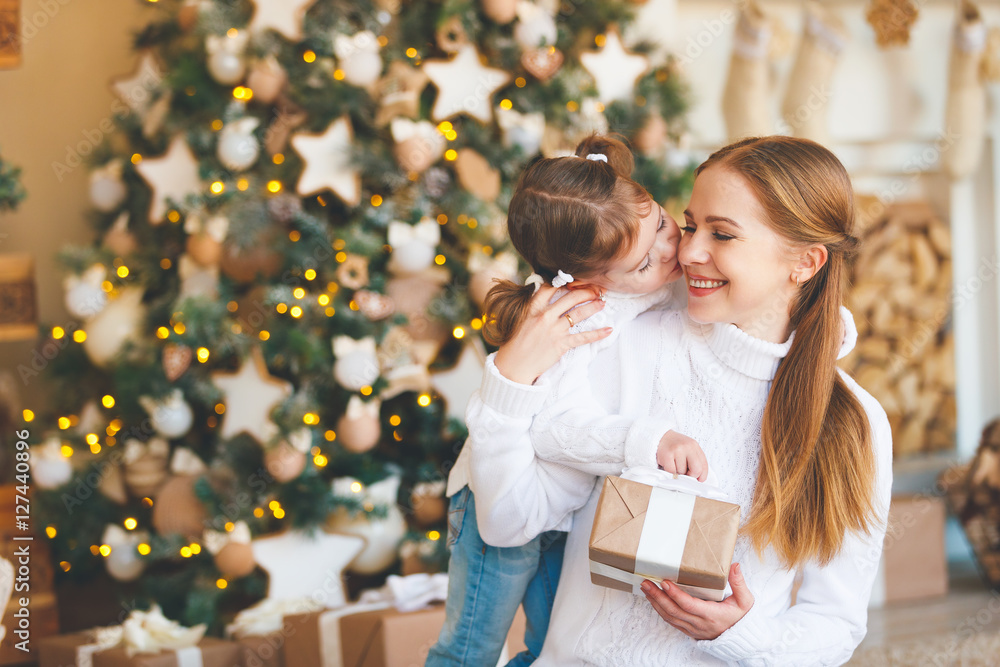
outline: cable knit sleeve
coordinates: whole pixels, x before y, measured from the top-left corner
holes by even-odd
[[[655,467],[657,447],[663,435],[674,428],[673,421],[665,417],[648,415],[648,404],[620,405],[620,414],[612,414],[596,399],[588,370],[592,366],[577,359],[566,371],[563,379],[532,424],[531,439],[538,457],[601,476],[619,474],[626,467],[641,465]],[[614,355],[612,362],[620,367],[622,384],[630,383],[629,392],[638,395],[652,396],[652,385],[645,389],[636,389],[635,383],[650,383],[658,374],[642,367],[654,361],[659,340],[661,320],[675,316],[651,313],[639,317],[621,336],[616,346],[603,353]],[[575,352],[585,353],[585,348],[578,348]]]
[[[785,665],[804,666],[841,665],[847,661],[866,633],[867,609],[881,554],[888,517],[892,477],[892,447],[890,426],[881,405],[842,372],[843,377],[867,411],[872,428],[877,461],[876,506],[880,523],[869,535],[850,534],[839,556],[826,566],[812,565],[803,568],[803,580],[794,606],[775,617],[768,617],[754,607],[740,621],[714,640],[697,642],[698,648],[728,663],[749,667]]]
[[[526,543],[542,532],[559,527],[570,514],[587,502],[596,478],[592,475],[536,458],[529,433],[532,420],[549,395],[553,381],[560,377],[562,366],[558,364],[533,385],[515,383],[503,377],[496,368],[492,355],[488,358],[481,391],[471,398],[466,414],[469,436],[466,446],[471,447],[470,478],[476,501],[477,519],[481,535],[487,543],[497,546],[518,546]]]

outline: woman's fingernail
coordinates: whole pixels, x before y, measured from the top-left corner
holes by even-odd
[[[644,581],[641,585],[641,588],[644,593],[648,594],[651,590],[651,585],[648,581]]]

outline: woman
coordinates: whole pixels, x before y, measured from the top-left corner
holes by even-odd
[[[540,530],[539,507],[557,517],[569,506],[582,506],[575,516],[548,635],[538,665],[843,664],[864,636],[867,605],[884,537],[891,483],[891,434],[884,412],[875,400],[834,365],[843,339],[840,308],[846,259],[854,247],[852,186],[840,161],[818,144],[782,136],[740,141],[716,152],[698,170],[678,255],[688,286],[688,311],[640,316],[594,364],[621,368],[619,385],[601,387],[603,408],[620,413],[577,442],[598,444],[605,459],[620,468],[625,462],[657,465],[658,442],[649,440],[651,418],[697,441],[721,485],[741,507],[743,520],[730,577],[733,594],[720,603],[695,600],[673,586],[644,584],[647,599],[591,585],[586,551],[598,490],[549,488],[533,462],[513,470],[511,449],[531,447],[531,440],[475,428],[476,423],[495,423],[495,406],[477,400],[471,407],[473,478],[479,500],[477,515],[483,538],[501,544],[518,542],[517,515]],[[531,436],[545,459],[573,465],[582,458],[570,438],[573,415],[548,420],[550,438]],[[539,389],[486,376],[483,395],[506,406],[521,392],[523,406]],[[537,346],[496,365],[500,375],[517,378],[536,363]],[[518,331],[519,338],[558,319],[558,301]],[[794,607],[789,603],[796,570],[804,577]]]

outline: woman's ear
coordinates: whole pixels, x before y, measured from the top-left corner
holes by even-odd
[[[807,248],[799,254],[799,259],[796,265],[796,275],[800,282],[804,283],[813,277],[826,263],[828,259],[828,251],[825,245],[821,244],[816,244]]]

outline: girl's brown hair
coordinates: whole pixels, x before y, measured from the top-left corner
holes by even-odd
[[[837,372],[836,361],[843,336],[840,314],[847,260],[858,244],[853,234],[855,211],[852,185],[844,167],[831,152],[813,141],[780,136],[741,140],[715,152],[697,169],[696,175],[711,167],[728,170],[743,177],[764,209],[767,224],[797,248],[820,244],[827,248],[828,260],[801,288],[790,306],[790,327],[796,331],[793,342],[774,377],[763,416],[760,465],[750,517],[742,529],[759,552],[770,545],[789,568],[813,559],[826,564],[839,552],[849,531],[868,534],[877,520],[874,505],[876,463],[870,426],[865,410]]]
[[[521,175],[508,210],[508,233],[513,245],[534,271],[548,283],[561,270],[578,278],[589,276],[606,271],[611,262],[629,252],[637,241],[640,219],[649,212],[652,202],[650,195],[629,177],[635,164],[632,153],[622,141],[608,136],[592,135],[577,145],[576,157],[542,158],[532,163]],[[497,280],[485,300],[486,322],[483,330],[484,338],[493,345],[502,345],[512,338],[526,315],[535,286]],[[604,155],[608,161],[585,159],[590,154]]]

